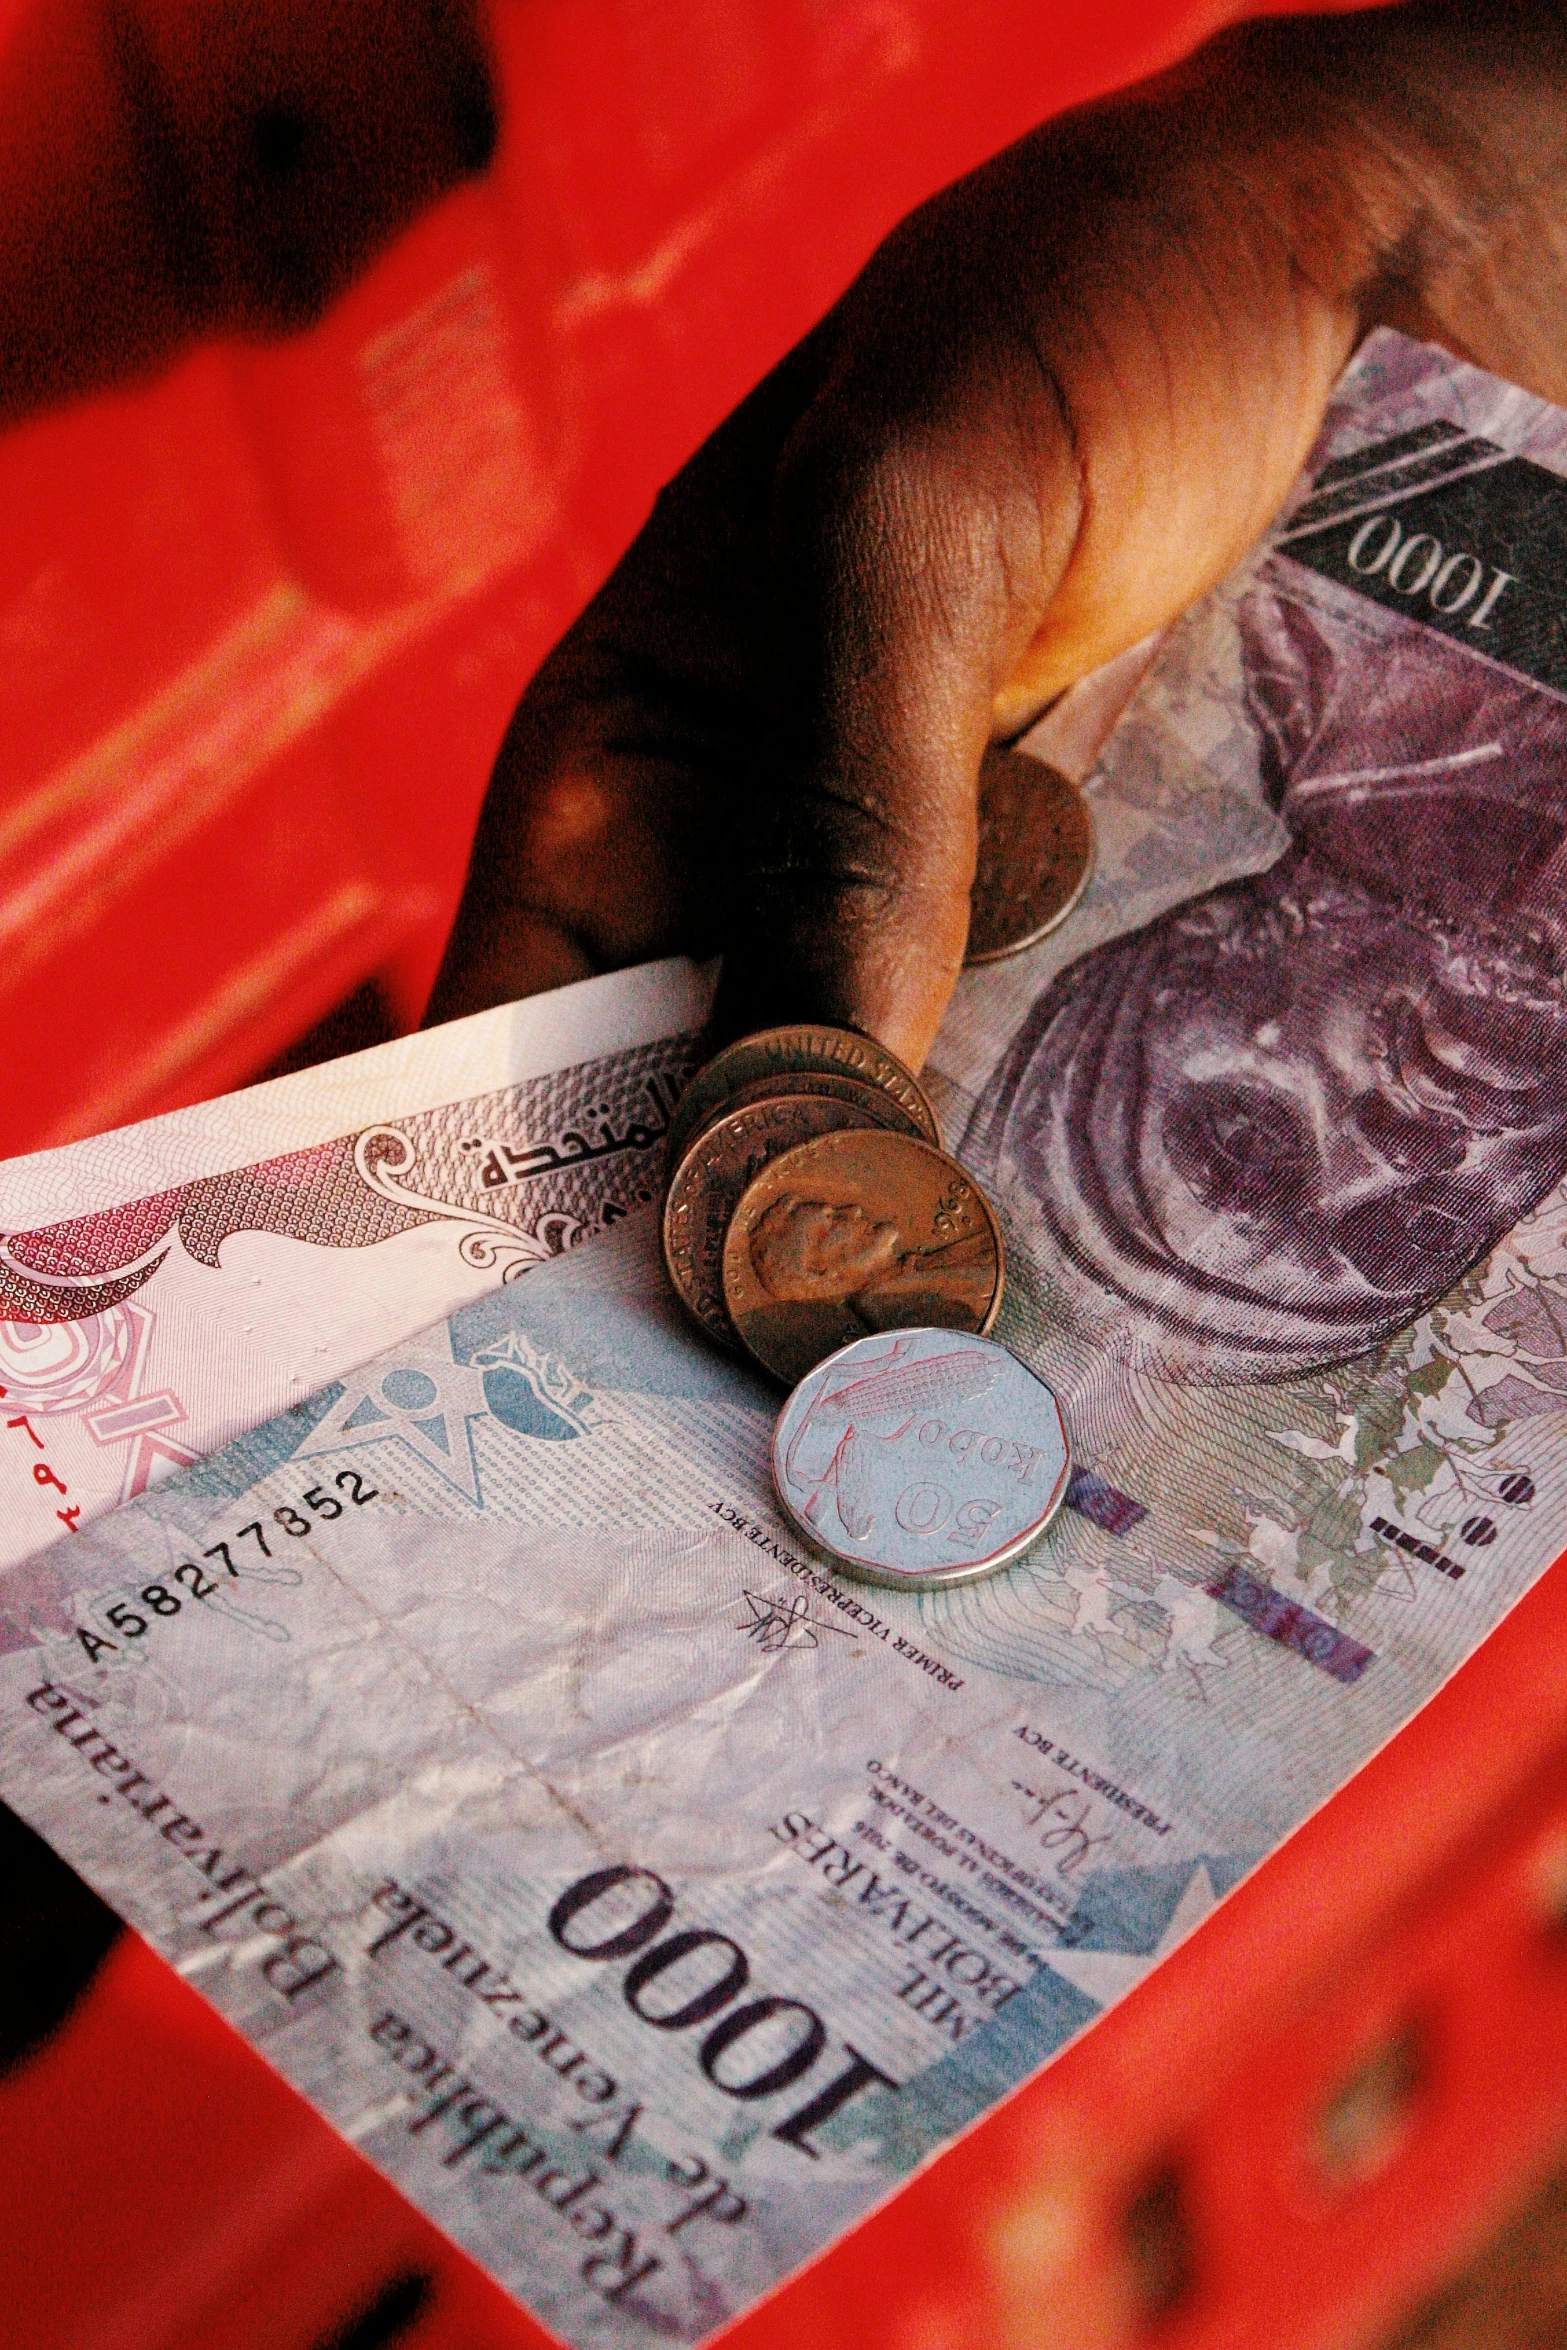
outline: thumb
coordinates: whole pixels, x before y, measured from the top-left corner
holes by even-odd
[[[722,1028],[741,1030],[804,1017],[860,1027],[918,1068],[928,1051],[963,961],[976,853],[978,778],[998,692],[1034,634],[1075,542],[1080,503],[1071,443],[1053,403],[1040,397],[1037,363],[1010,363],[994,354],[941,413],[911,417],[863,390],[869,368],[819,394],[784,451],[775,492],[771,555],[772,622],[771,725],[745,830],[745,872],[716,1015]]]

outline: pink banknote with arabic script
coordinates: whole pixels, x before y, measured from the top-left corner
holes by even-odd
[[[692,965],[677,961],[591,981],[113,1134],[0,1167],[0,1569],[18,1562],[484,1290],[598,1234],[655,1197],[667,1122],[709,1000],[709,980]],[[33,1601],[16,1573],[0,1584],[0,1648],[25,1629]]]

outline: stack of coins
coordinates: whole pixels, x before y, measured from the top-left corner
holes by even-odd
[[[672,1120],[663,1224],[664,1257],[677,1295],[706,1334],[721,1346],[742,1346],[768,1373],[792,1385],[834,1350],[869,1333],[923,1325],[983,1334],[994,1320],[1003,1292],[1003,1254],[999,1226],[977,1183],[942,1150],[934,1113],[914,1077],[892,1053],[850,1030],[804,1025],[769,1030],[732,1044],[697,1072]]]
[[[804,1024],[761,1031],[721,1050],[692,1079],[671,1121],[661,1233],[669,1278],[688,1313],[715,1344],[741,1350],[793,1390],[777,1425],[772,1469],[780,1503],[798,1529],[842,1567],[882,1583],[926,1589],[994,1572],[1036,1539],[1061,1505],[1070,1466],[1066,1430],[1053,1392],[987,1335],[1000,1307],[1004,1274],[1000,1227],[978,1184],[942,1149],[936,1118],[915,1077],[889,1050],[850,1030]],[[980,775],[979,850],[966,959],[979,964],[1033,945],[1068,915],[1090,876],[1093,841],[1087,805],[1066,778],[1034,759],[992,749]]]

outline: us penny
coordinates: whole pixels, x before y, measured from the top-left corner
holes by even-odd
[[[766,1092],[753,1102],[726,1110],[690,1144],[670,1182],[662,1218],[663,1251],[670,1279],[684,1307],[712,1339],[731,1348],[738,1343],[723,1300],[723,1249],[731,1217],[745,1189],[772,1159],[806,1141],[835,1132],[870,1125],[891,1125],[905,1115],[898,1104],[872,1087],[843,1085],[842,1095]]]
[[[840,1567],[882,1585],[926,1590],[978,1579],[1017,1559],[1050,1526],[1065,1498],[1071,1471],[1070,1441],[1059,1401],[1045,1382],[995,1340],[947,1330],[919,1329],[858,1340],[829,1358],[797,1386],[778,1419],[772,1447],[773,1485],[796,1530]]]
[[[956,1162],[927,1144],[897,1133],[861,1129],[833,1133],[777,1156],[744,1190],[730,1222],[723,1257],[723,1291],[730,1320],[743,1345],[763,1367],[792,1386],[837,1347],[874,1332],[921,1326],[985,1333],[991,1326],[1003,1295],[1003,1247],[998,1223],[979,1186]]]
[[[854,1079],[889,1095],[911,1118],[919,1133],[935,1145],[941,1140],[934,1114],[915,1077],[893,1053],[858,1032],[822,1025],[801,1024],[757,1032],[724,1048],[698,1071],[678,1103],[671,1123],[666,1166],[673,1171],[691,1141],[742,1088],[808,1075],[823,1075]]]
[[[1025,754],[992,746],[985,754],[980,776],[978,861],[972,891],[966,962],[974,966],[1022,951],[1055,930],[1077,904],[1092,872],[1094,848],[1092,818],[1085,797],[1053,767]]]
[[[860,1122],[909,1133],[917,1139],[924,1139],[924,1130],[912,1113],[884,1089],[855,1078],[809,1073],[770,1077],[736,1088],[692,1137],[693,1141],[718,1121],[756,1102],[788,1096],[819,1096],[850,1105],[865,1113]]]

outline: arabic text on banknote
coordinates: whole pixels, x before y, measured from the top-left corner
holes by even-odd
[[[605,1231],[654,1196],[671,1105],[689,1069],[690,1032],[705,1012],[709,987],[690,965],[670,964],[651,974],[590,982],[565,992],[550,1023],[504,1011],[465,1022],[444,1056],[419,1038],[365,1055],[328,1076],[314,1072],[0,1172],[0,1494],[0,1570],[60,1538],[467,1299]],[[16,1622],[26,1583],[0,1589],[0,1625]]]
[[[650,1215],[478,1298],[31,1564],[26,1634],[0,1663],[0,1786],[402,2188],[576,2345],[697,2339],[743,2308],[1100,2013],[1419,1706],[1550,1563],[1567,1491],[1567,899],[1567,685],[1551,615],[1567,561],[1567,418],[1427,349],[1378,335],[1347,378],[1303,486],[1267,546],[1167,636],[1091,778],[1100,865],[1073,923],[1026,956],[964,979],[930,1076],[946,1129],[1007,1219],[1012,1282],[999,1333],[1061,1396],[1078,1463],[1066,1507],[1036,1549],[988,1582],[912,1595],[844,1584],[779,1521],[765,1466],[778,1398],[691,1333],[665,1287]]]

